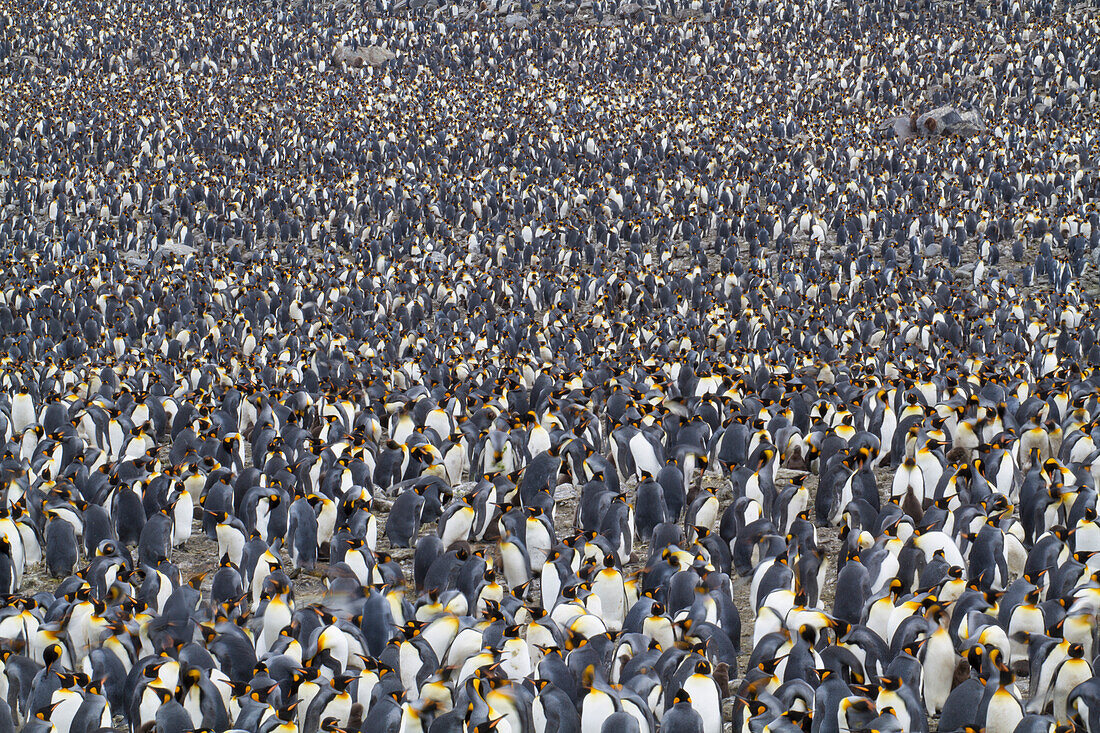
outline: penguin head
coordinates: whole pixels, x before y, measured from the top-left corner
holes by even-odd
[[[143,670],[142,673],[146,679],[155,680],[159,677],[159,672],[165,662],[163,661],[159,661],[148,664]]]
[[[103,686],[106,682],[106,678],[102,678],[100,679],[88,679],[86,683],[83,686],[86,692],[90,695],[103,695]]]
[[[505,716],[501,716],[496,718],[478,723],[473,729],[473,733],[490,733],[497,729],[501,721],[505,720]]]
[[[202,678],[202,670],[196,667],[189,667],[182,673],[181,680],[186,683],[188,688],[192,687],[200,682]]]
[[[82,688],[86,688],[90,681],[88,675],[82,672],[68,672],[57,674],[63,688],[67,689]]]
[[[746,707],[749,712],[750,716],[754,718],[768,712],[769,708],[764,702],[756,699],[743,700]]]
[[[843,699],[840,704],[842,712],[846,715],[850,715],[854,713],[867,718],[868,720],[878,715],[876,708],[872,701],[866,697],[860,696],[850,696]]]
[[[411,640],[419,636],[423,629],[427,624],[425,622],[413,620],[409,620],[402,626],[398,627],[404,636],[406,640]]]
[[[63,649],[61,645],[57,643],[51,643],[43,650],[43,656],[46,668],[50,668],[55,663],[63,657]]]
[[[888,691],[897,691],[902,685],[902,676],[881,676],[879,682],[881,689]]]
[[[35,714],[36,718],[42,721],[49,721],[53,712],[61,703],[61,701],[40,708]]]
[[[356,678],[355,676],[346,674],[336,674],[331,681],[331,686],[339,693],[344,693],[350,685]]]
[[[299,702],[296,700],[276,710],[276,717],[281,721],[289,723],[295,720],[297,707],[298,709]]]
[[[264,687],[256,687],[248,684],[248,697],[254,701],[263,703],[267,701],[268,697],[278,688],[278,683],[273,682],[271,685]]]

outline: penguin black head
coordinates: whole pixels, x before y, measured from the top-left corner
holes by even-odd
[[[900,676],[894,677],[882,676],[880,679],[880,686],[883,690],[894,691],[899,690],[902,684],[902,679]]]
[[[50,668],[56,662],[61,659],[63,652],[61,645],[57,643],[52,643],[47,646],[43,652],[43,656],[45,663],[45,667]]]
[[[502,720],[504,720],[504,715],[497,718],[479,723],[473,729],[474,733],[490,733],[495,730],[496,730]]]
[[[43,721],[49,721],[53,712],[61,703],[60,700],[59,702],[48,705],[40,709],[35,713],[35,717]]]
[[[294,701],[276,710],[276,717],[280,720],[286,722],[292,722],[295,718],[296,712],[298,705],[298,701]]]
[[[398,628],[404,635],[407,640],[411,640],[420,634],[426,624],[425,622],[409,620],[402,626]]]
[[[751,700],[745,700],[744,703],[750,714],[750,717],[755,717],[763,714],[769,710],[768,706],[760,700],[753,699]]]
[[[249,697],[256,702],[266,702],[271,693],[278,688],[278,683],[274,683],[267,687],[255,687],[249,686]]]
[[[92,695],[101,695],[103,691],[103,686],[106,681],[106,677],[101,679],[88,680],[84,687],[86,692]]]
[[[861,696],[853,698],[849,697],[841,701],[841,707],[845,712],[852,711],[867,715],[874,715],[878,712],[870,699]]]

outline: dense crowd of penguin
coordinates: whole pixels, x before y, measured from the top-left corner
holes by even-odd
[[[1100,733],[1100,519],[1100,345],[1093,294],[1100,241],[1100,30],[1094,5],[1035,0],[950,4],[939,0],[512,3],[265,3],[258,0],[2,0],[0,7],[0,435],[0,732],[187,731],[425,733],[928,733]],[[987,129],[977,136],[896,138],[888,121],[945,105],[978,111]]]

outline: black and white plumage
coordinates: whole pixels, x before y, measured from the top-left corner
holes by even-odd
[[[63,0],[0,14],[0,93],[10,114],[0,125],[0,439],[0,698],[0,729],[81,730],[122,719],[131,730],[723,730],[929,730],[1032,730],[1070,724],[1096,733],[1097,481],[1096,204],[1096,24],[1088,8],[1031,0],[962,8],[900,3],[548,3],[204,4]]]

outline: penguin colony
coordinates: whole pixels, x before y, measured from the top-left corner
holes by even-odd
[[[339,5],[107,0],[3,0],[0,4],[0,207],[0,488],[0,731],[184,731],[653,733],[938,731],[1100,732],[1097,625],[1100,608],[1100,346],[1090,290],[1100,243],[1097,109],[1100,33],[1092,6],[1010,0],[958,7],[935,1],[635,3]],[[987,124],[979,136],[896,139],[884,120],[969,102]]]

